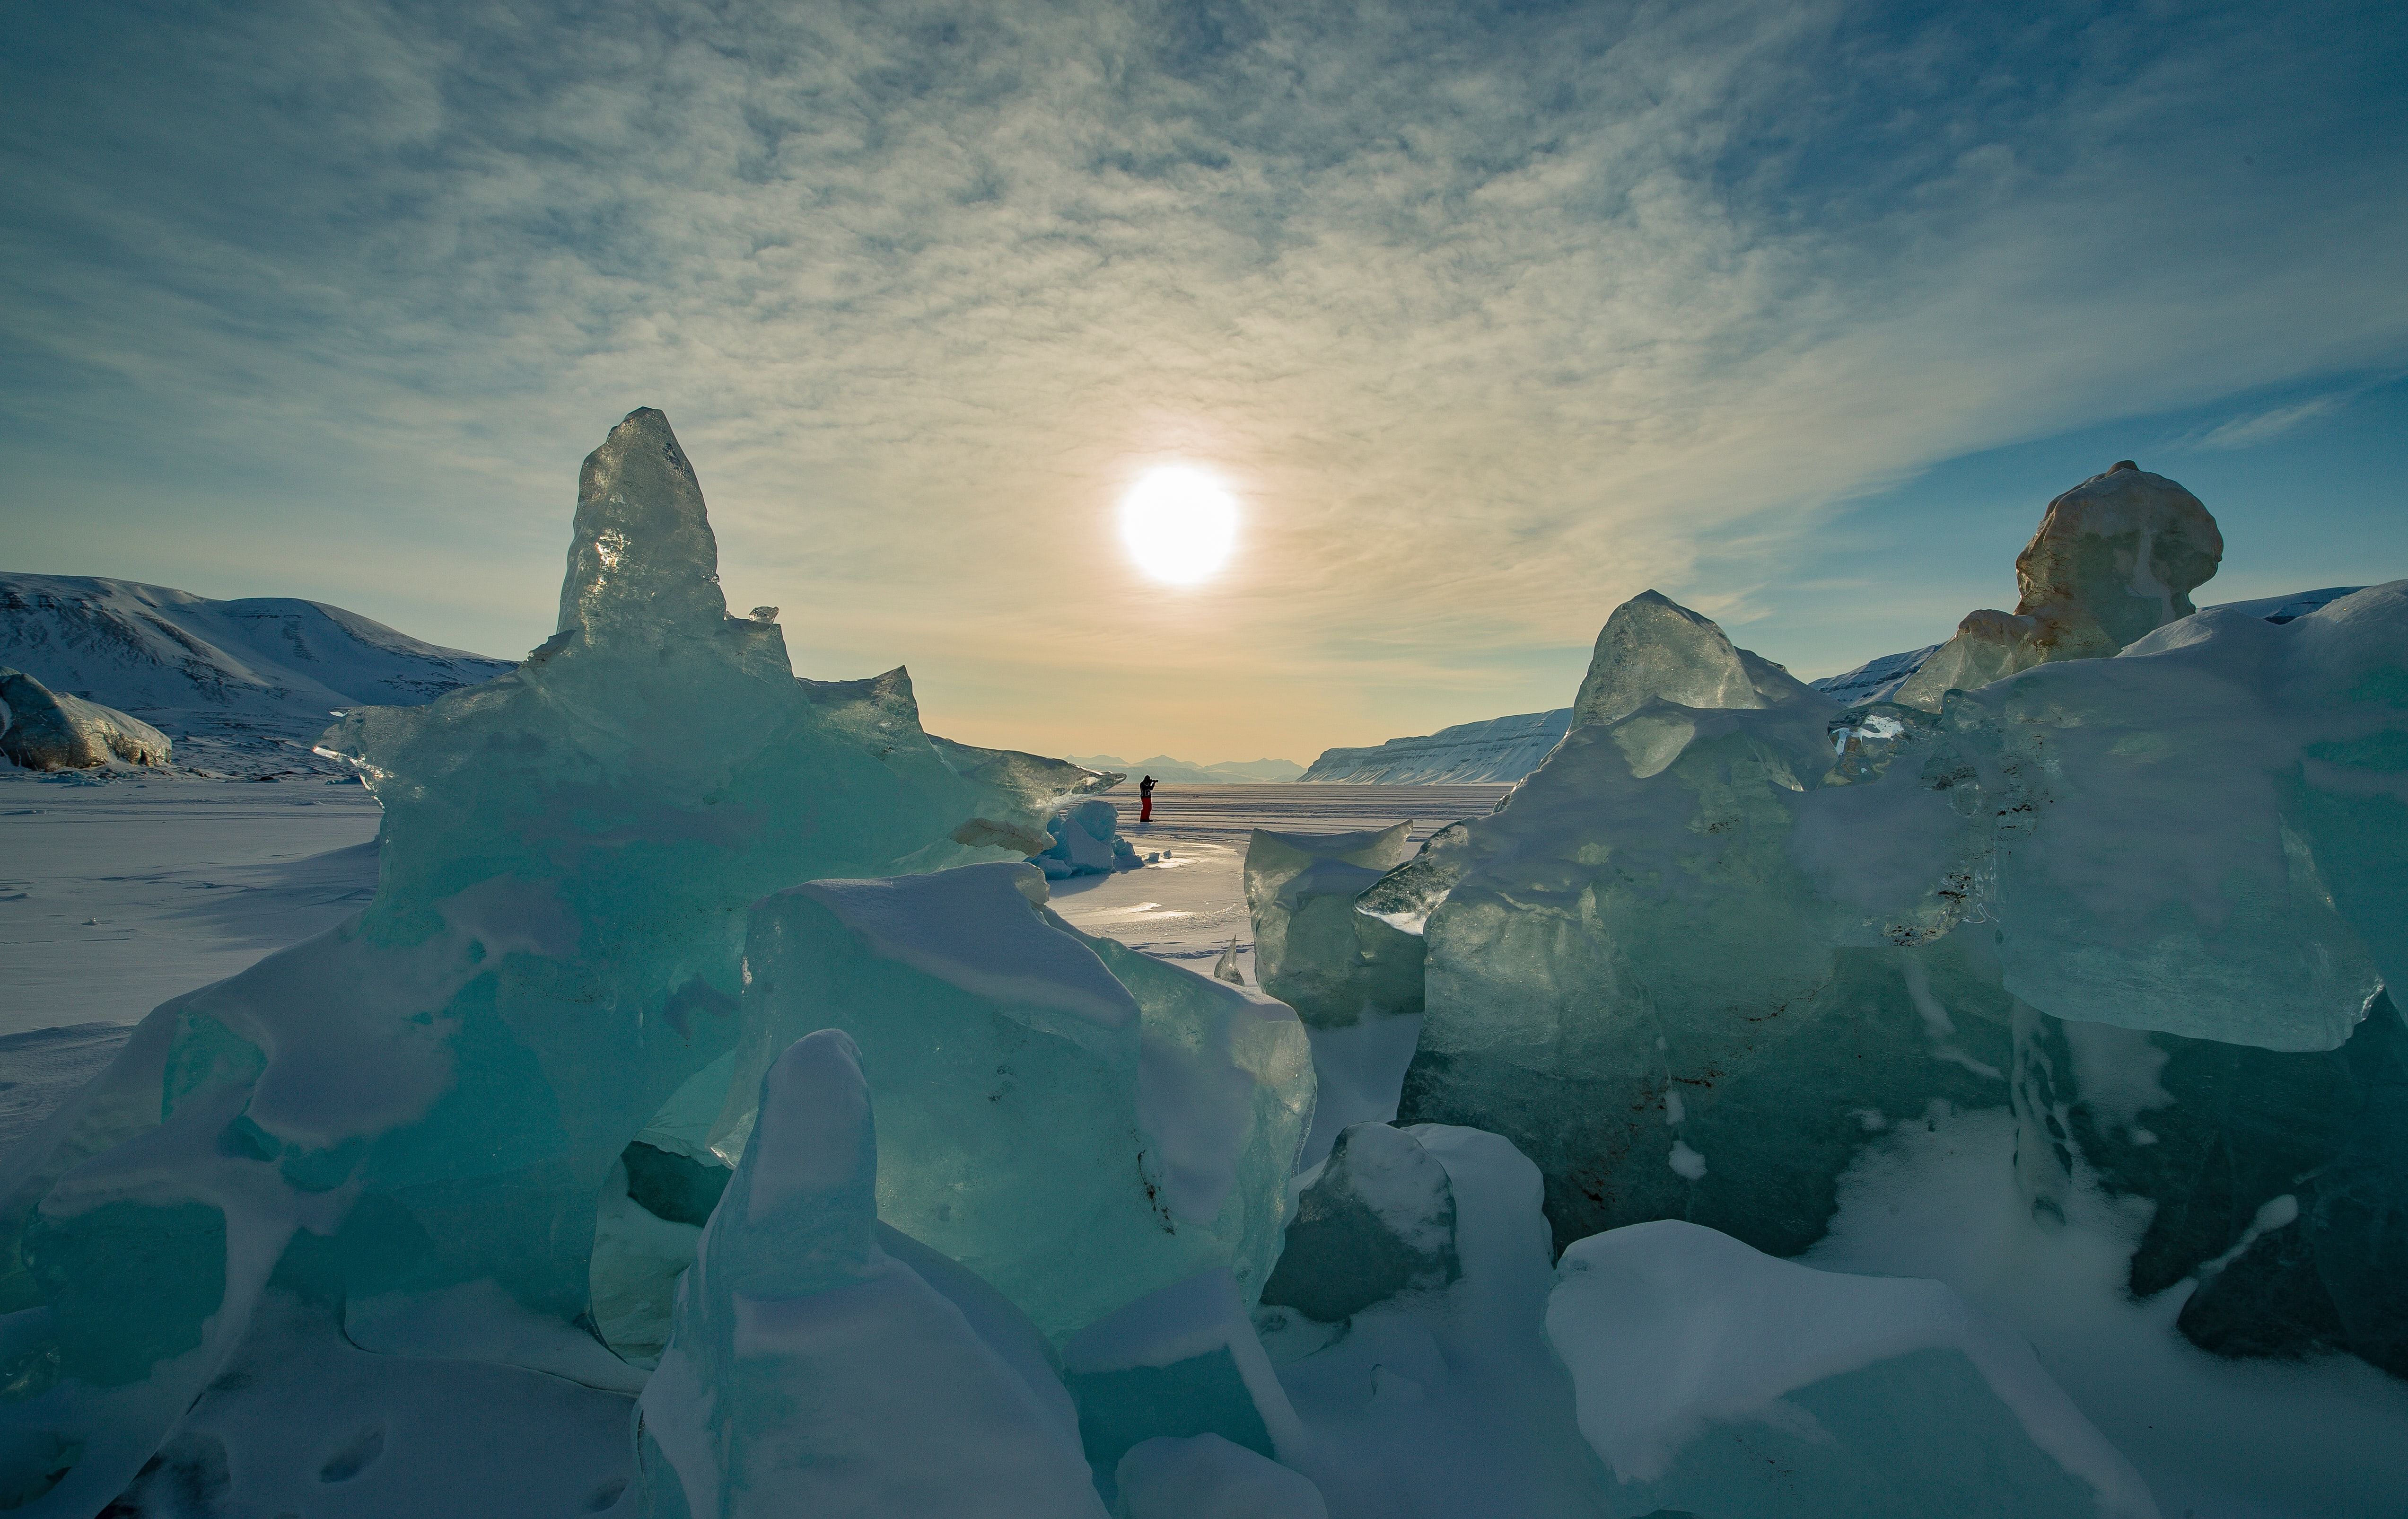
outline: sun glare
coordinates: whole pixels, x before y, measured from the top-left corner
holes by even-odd
[[[1123,537],[1134,560],[1148,576],[1175,584],[1194,584],[1208,579],[1224,566],[1233,549],[1238,515],[1237,502],[1225,485],[1211,473],[1187,466],[1168,466],[1150,470],[1138,480],[1122,500],[1119,515]]]

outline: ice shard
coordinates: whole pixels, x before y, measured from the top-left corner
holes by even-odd
[[[795,880],[923,868],[995,856],[952,841],[952,831],[999,803],[941,764],[908,773],[822,712],[794,676],[776,623],[725,615],[700,487],[665,417],[633,412],[584,463],[559,632],[509,674],[417,708],[355,710],[322,741],[357,766],[384,806],[378,896],[352,921],[161,1009],[127,1052],[123,1081],[151,1086],[148,1118],[113,1102],[22,1163],[6,1211],[12,1251],[0,1276],[0,1305],[46,1314],[33,1354],[56,1374],[13,1384],[11,1416],[50,1428],[81,1455],[36,1498],[44,1512],[92,1512],[121,1491],[181,1410],[243,1341],[251,1307],[271,1283],[326,1306],[356,1345],[394,1354],[498,1360],[628,1389],[643,1375],[602,1348],[589,1324],[597,1208],[628,1144],[734,1047],[746,906]],[[0,1488],[22,1496],[50,1479],[19,1464],[0,1472]]]
[[[1410,822],[1381,829],[1326,835],[1306,835],[1254,829],[1245,859],[1246,894],[1255,938],[1255,967],[1264,990],[1288,1003],[1309,1024],[1321,1028],[1350,1025],[1363,1016],[1418,1011],[1419,945],[1391,923],[1356,912],[1356,899],[1407,857]]]
[[[1278,1252],[1290,1168],[1312,1112],[1312,1074],[1303,1028],[1282,1004],[1078,934],[1045,909],[1044,879],[1028,865],[995,864],[896,879],[819,881],[769,896],[755,909],[746,949],[745,1034],[736,1070],[740,1092],[799,1029],[839,1027],[859,1042],[882,1125],[881,1217],[991,1282],[1057,1342],[1141,1297],[1213,1268],[1230,1271],[1251,1302]],[[723,1154],[740,1145],[752,1114],[734,1097],[713,1135]]]
[[[1651,589],[1617,607],[1601,631],[1572,709],[1571,727],[1618,721],[1653,699],[1696,709],[1760,709],[1822,698],[1778,666],[1734,646],[1719,625]]]
[[[877,1214],[880,1139],[856,1049],[844,1034],[826,1030],[797,1041],[775,1061],[760,1084],[757,1123],[680,1290],[674,1335],[638,1407],[645,1513],[656,1519],[765,1519],[796,1512],[855,1519],[925,1512],[976,1519],[1101,1519],[1103,1510],[1081,1456],[1072,1412],[1031,1326],[939,1256],[934,1280],[888,1249]]]

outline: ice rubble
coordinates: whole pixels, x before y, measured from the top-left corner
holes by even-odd
[[[1561,747],[1494,815],[1448,826],[1404,860],[1404,829],[1329,838],[1258,833],[1246,864],[1266,996],[1078,934],[1047,907],[1046,867],[1112,856],[1109,803],[1056,799],[1057,770],[978,758],[926,738],[903,671],[855,682],[795,681],[773,616],[726,617],[698,486],[660,414],[635,412],[586,464],[560,634],[509,677],[413,710],[356,713],[325,740],[363,768],[387,807],[378,900],[344,926],[165,1006],[10,1162],[0,1325],[0,1498],[28,1512],[408,1512],[1010,1514],[1334,1519],[1960,1512],[2149,1515],[2149,1483],[2178,1491],[2199,1441],[2157,1431],[2156,1397],[2227,1432],[2248,1399],[2172,1331],[2229,1356],[2348,1352],[2401,1373],[2408,1033],[2383,990],[2408,949],[2408,581],[2364,591],[2286,623],[2211,611],[2133,633],[2136,564],[2178,611],[2182,523],[2123,543],[2113,510],[2051,512],[2075,544],[2034,558],[2058,623],[2120,640],[2118,657],[2056,661],[1934,705],[1842,708],[1652,593],[1609,621]],[[2382,1512],[2383,1439],[2408,1424],[2408,1399],[2329,1372],[2305,1369],[2337,1443],[2363,1445],[2325,1508]],[[2070,1258],[2120,1300],[1999,1289],[2018,1267]],[[2086,1311],[2157,1380],[2102,1377],[2065,1328]],[[1987,1279],[1942,1255],[1963,1237],[2008,1240]],[[1318,1121],[1306,1022],[1341,1096]],[[2003,1198],[2017,1233],[1954,1227]]]
[[[1111,802],[1092,795],[1055,810],[1044,826],[1049,841],[1043,849],[1031,853],[1031,859],[1048,879],[1058,880],[1080,875],[1096,875],[1138,868],[1141,864],[1134,846],[1117,832],[1117,810]]]
[[[417,708],[356,710],[322,741],[358,767],[384,804],[379,895],[357,918],[154,1011],[109,1072],[18,1152],[7,1182],[0,1306],[11,1311],[10,1443],[0,1455],[0,1494],[36,1512],[90,1513],[120,1493],[220,1370],[251,1353],[254,1308],[291,1297],[364,1351],[521,1367],[631,1391],[644,1375],[604,1350],[588,1328],[598,1209],[630,1146],[683,1092],[733,1064],[746,906],[766,892],[813,877],[873,875],[995,857],[949,837],[972,818],[1035,824],[1030,799],[975,783],[938,760],[915,723],[872,745],[795,681],[775,623],[726,616],[699,485],[661,413],[638,410],[585,462],[559,632],[509,674]]]
[[[171,762],[172,743],[160,730],[112,708],[52,691],[23,671],[0,666],[0,756],[24,768],[47,771],[104,766],[113,761],[144,766],[163,766]]]
[[[1645,1219],[1686,1218],[1779,1255],[1805,1251],[1828,1228],[1843,1174],[1889,1128],[1929,1112],[2011,1108],[2025,1133],[2012,1180],[2032,1208],[2062,1216],[2082,1188],[2122,1197],[2152,1219],[2124,1242],[2130,1292],[2193,1291],[2180,1328],[2198,1343],[2233,1354],[2347,1350],[2407,1375],[2397,1223],[2408,1213],[2408,1083],[2400,1018],[2382,988],[2408,968],[2408,582],[2366,589],[2278,625],[2242,609],[2184,616],[2219,546],[2211,518],[2173,482],[2123,466],[2060,496],[2023,560],[2026,617],[2052,631],[2042,666],[1919,708],[1883,702],[1848,711],[1733,645],[1711,622],[1650,593],[1618,609],[1601,636],[1566,741],[1493,815],[1456,824],[1355,898],[1354,933],[1322,931],[1281,975],[1360,997],[1369,931],[1417,933],[1422,1034],[1400,1106],[1402,1119],[1469,1124],[1505,1135],[1541,1165],[1559,1245]],[[1252,894],[1259,923],[1294,933],[1275,895]]]

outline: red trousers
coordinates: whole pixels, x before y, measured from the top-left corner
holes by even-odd
[[[1153,800],[1152,793],[1145,793],[1140,795],[1140,823],[1150,822]]]

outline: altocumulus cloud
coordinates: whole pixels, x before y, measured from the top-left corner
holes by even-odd
[[[39,506],[107,499],[93,533],[150,522],[158,552],[256,566],[247,590],[296,589],[276,568],[426,635],[505,648],[541,637],[569,463],[630,405],[666,406],[704,468],[737,599],[774,601],[823,674],[904,655],[962,737],[1094,750],[1156,734],[1161,745],[1301,751],[1563,699],[1564,672],[1614,601],[1654,583],[1734,618],[1847,497],[1966,451],[2400,358],[2408,337],[2396,251],[2406,241],[2396,15],[2382,7],[1872,7],[1835,3],[1634,5],[450,5],[316,1],[284,6],[56,7],[11,50],[0,416]],[[1247,501],[1245,543],[1223,584],[1174,595],[1135,581],[1108,532],[1111,499],[1137,468],[1170,457],[1211,463]],[[44,545],[107,571],[65,512]]]

